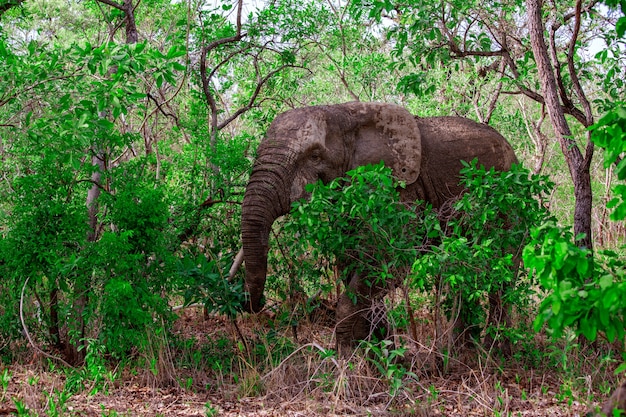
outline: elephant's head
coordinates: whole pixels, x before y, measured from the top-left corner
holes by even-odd
[[[266,280],[268,247],[270,228],[276,219],[290,211],[291,203],[305,196],[305,186],[318,180],[328,182],[359,166],[382,161],[393,170],[394,176],[408,184],[415,182],[419,175],[422,154],[420,133],[414,117],[402,107],[390,104],[353,102],[339,105],[307,107],[289,111],[280,115],[274,120],[259,147],[258,154],[244,197],[242,212],[242,235],[246,273],[246,288],[250,298],[246,310],[256,312],[261,309],[261,300]]]

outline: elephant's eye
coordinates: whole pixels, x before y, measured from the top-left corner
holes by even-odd
[[[310,161],[316,164],[320,162],[321,160],[321,155],[319,151],[315,151],[311,153],[310,157]]]

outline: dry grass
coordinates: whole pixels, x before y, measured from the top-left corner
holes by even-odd
[[[175,327],[182,340],[196,340],[181,347],[165,340],[154,341],[153,369],[127,369],[113,381],[105,381],[95,388],[85,381],[85,389],[66,398],[67,374],[51,369],[47,360],[23,357],[22,364],[0,370],[0,375],[10,375],[9,381],[0,388],[0,415],[17,413],[17,402],[32,411],[32,415],[105,416],[191,416],[195,415],[246,416],[316,416],[339,415],[368,416],[582,416],[591,405],[604,399],[609,393],[599,388],[617,385],[611,373],[614,366],[596,346],[551,349],[550,344],[537,340],[534,345],[540,353],[539,361],[531,366],[528,359],[534,353],[517,351],[516,359],[503,360],[488,352],[473,348],[448,357],[439,354],[434,342],[421,344],[401,334],[407,350],[402,361],[385,361],[379,356],[358,352],[351,358],[339,359],[327,352],[333,345],[332,328],[310,323],[299,325],[296,343],[289,328],[275,334],[276,340],[289,340],[295,348],[278,352],[282,345],[259,336],[267,333],[272,321],[267,317],[252,316],[240,320],[239,325],[249,348],[245,350],[229,320],[212,317],[205,319],[199,310],[185,310]],[[432,329],[421,328],[419,335],[422,340],[432,340]],[[224,341],[223,351],[215,342]],[[255,353],[259,346],[266,356]],[[381,367],[389,372],[382,376]]]

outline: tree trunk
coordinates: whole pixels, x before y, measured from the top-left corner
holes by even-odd
[[[134,44],[138,42],[138,33],[134,13],[134,8],[132,0],[124,0],[124,4],[123,9],[126,16],[126,44]]]
[[[92,145],[91,149],[92,155],[92,164],[95,169],[91,177],[92,186],[88,191],[86,202],[89,226],[87,236],[87,242],[96,242],[99,238],[100,223],[98,219],[99,209],[99,201],[102,185],[102,175],[107,169],[105,148],[99,145]],[[76,283],[74,293],[77,297],[73,306],[73,312],[77,324],[78,340],[75,344],[69,339],[66,344],[66,357],[68,362],[75,364],[82,363],[85,357],[86,349],[79,347],[84,344],[85,334],[84,312],[89,302],[87,295],[91,284],[88,279]],[[123,5],[110,0],[98,0],[104,3],[123,11],[126,16],[126,43],[131,44],[138,42],[138,34],[134,14],[134,8],[131,0],[124,0]],[[98,117],[105,118],[107,113],[101,113]],[[114,66],[108,75],[115,71]]]
[[[75,283],[74,292],[76,298],[73,304],[73,309],[72,314],[77,327],[73,330],[78,332],[78,340],[71,340],[69,333],[67,339],[63,344],[65,348],[65,357],[66,361],[72,364],[80,364],[84,361],[86,352],[84,347],[85,331],[85,325],[84,312],[88,304],[89,300],[87,296],[90,284],[87,277],[83,280],[79,280]],[[106,171],[105,155],[101,152],[97,152],[92,157],[92,164],[95,168],[91,178],[92,186],[88,191],[86,202],[89,226],[87,234],[87,242],[96,242],[99,237],[99,223],[98,219],[99,207],[98,201],[101,191],[101,181],[102,173]],[[56,306],[52,307],[56,310]],[[56,303],[56,296],[54,302]]]
[[[101,177],[103,172],[105,172],[106,168],[104,160],[104,153],[99,152],[92,157],[92,164],[95,168],[95,170],[92,174],[91,178],[92,186],[89,190],[87,195],[86,204],[88,210],[89,228],[87,239],[90,242],[95,242],[98,238],[98,226],[99,224],[97,216],[99,211],[98,200],[100,195]]]
[[[537,66],[542,91],[547,111],[554,128],[567,163],[574,186],[575,207],[574,214],[574,231],[576,236],[584,234],[583,238],[578,241],[579,246],[593,249],[591,226],[592,192],[591,188],[590,169],[591,158],[593,154],[593,143],[588,139],[586,151],[584,157],[574,140],[559,99],[556,80],[554,73],[554,67],[550,61],[547,45],[544,38],[544,29],[542,17],[542,0],[527,0],[528,22],[532,48]]]
[[[125,16],[126,44],[133,44],[138,42],[138,34],[134,12],[135,8],[133,4],[132,0],[126,0],[122,3],[112,0],[96,0],[102,3],[115,8],[123,12]],[[113,37],[113,32],[110,36]]]

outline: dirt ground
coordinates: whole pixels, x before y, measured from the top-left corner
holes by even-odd
[[[331,331],[327,327],[311,324],[297,331],[299,349],[286,356],[278,366],[255,374],[254,368],[241,360],[235,375],[221,374],[219,378],[200,369],[181,369],[162,366],[159,378],[152,372],[125,372],[113,381],[90,386],[88,381],[80,392],[68,396],[66,388],[68,372],[51,371],[39,357],[28,363],[0,369],[0,375],[4,375],[0,389],[0,416],[19,414],[22,407],[31,411],[31,415],[72,416],[465,416],[584,416],[591,406],[603,400],[607,396],[594,389],[593,375],[566,376],[560,370],[548,367],[530,368],[512,360],[497,363],[475,357],[450,359],[445,373],[428,371],[428,356],[418,350],[407,350],[405,368],[415,375],[393,373],[398,369],[389,364],[386,370],[392,377],[385,379],[371,362],[363,360],[342,361],[332,358],[321,358],[321,346],[330,346]],[[194,338],[198,341],[238,336],[234,327],[227,319],[212,318],[206,319],[197,312],[188,309],[182,313],[175,330],[184,338]],[[262,317],[240,322],[239,327],[245,337],[267,329],[268,324]],[[393,394],[389,388],[395,375],[401,383]],[[171,357],[163,362],[174,363]]]

